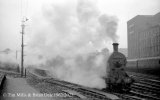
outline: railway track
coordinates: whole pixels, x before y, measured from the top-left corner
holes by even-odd
[[[120,98],[115,95],[101,91],[93,89],[86,87],[76,84],[68,82],[61,80],[60,80],[53,78],[43,78],[41,79],[47,83],[49,83],[57,85],[61,87],[66,88],[67,91],[68,89],[71,90],[75,91],[79,94],[84,96],[87,100],[120,100]],[[34,77],[38,78],[39,77],[34,74],[29,72],[29,74],[33,76]]]
[[[131,74],[131,78],[132,76],[136,81],[131,87],[131,89],[130,94],[134,95],[138,97],[144,98],[146,100],[160,100],[160,95],[159,97],[160,91],[160,78],[155,76],[146,75],[142,74],[135,73]]]
[[[160,100],[160,95],[159,97],[160,91],[160,79],[159,77],[147,75],[135,73],[131,74],[133,73],[129,73],[129,75],[135,79],[137,81],[132,85],[131,86],[131,91],[127,93],[123,93],[115,92],[112,93],[120,97],[121,98],[123,99],[121,100]],[[105,91],[107,91],[106,89]]]
[[[112,99],[107,97],[106,92],[112,94],[116,95],[123,100],[160,100],[160,95],[159,97],[160,91],[160,79],[157,77],[145,75],[143,75],[135,73],[136,74],[128,74],[133,77],[136,81],[131,87],[131,91],[128,93],[124,93],[112,92],[108,90],[100,90],[88,88],[83,86],[68,82],[62,80],[58,80],[54,78],[44,78],[43,81],[63,87],[66,87],[64,88],[72,90],[82,95],[88,99],[88,98],[92,100],[115,100],[117,99]],[[119,100],[118,97],[117,100]]]
[[[21,74],[16,72],[3,70],[0,70],[0,73],[7,76],[13,77],[17,78],[15,77],[21,77]]]
[[[107,97],[106,93],[104,93],[101,91],[97,91],[86,87],[75,84],[69,82],[57,80],[54,80],[53,78],[49,80],[48,79],[46,80],[45,81],[52,84],[60,85],[62,87],[66,87],[68,89],[75,91],[79,93],[87,98],[92,99],[90,100],[120,100],[118,99],[119,98],[115,99],[115,97],[111,96],[114,98],[111,98]]]

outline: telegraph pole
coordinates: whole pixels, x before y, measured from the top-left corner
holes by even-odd
[[[21,75],[23,78],[24,72],[24,41],[25,27],[25,25],[26,27],[25,22],[29,20],[26,18],[28,7],[28,0],[27,1],[23,0],[19,0],[21,1],[20,5],[21,3],[21,15],[22,19],[21,26],[21,33],[20,31],[21,35],[21,42],[22,40],[21,45]]]
[[[23,34],[24,36],[25,23],[25,22],[29,19],[26,18],[22,19],[22,22],[21,26],[22,30],[21,35],[22,33],[22,38],[21,51],[21,75],[23,78],[24,66],[24,38]]]
[[[23,38],[25,25],[24,22],[24,20],[22,20],[22,22],[21,26],[22,30],[21,35],[22,33],[22,38],[21,51],[21,75],[23,78],[23,74],[24,62],[24,38],[23,40],[24,36]]]

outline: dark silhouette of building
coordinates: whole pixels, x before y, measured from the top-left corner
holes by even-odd
[[[127,24],[128,42],[128,58],[131,59],[145,58],[152,57],[160,57],[160,12],[154,15],[138,15],[128,21]]]

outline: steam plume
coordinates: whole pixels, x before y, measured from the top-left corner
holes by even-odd
[[[28,33],[29,40],[28,45],[28,52],[31,56],[28,55],[28,62],[35,64],[43,64],[47,68],[51,68],[53,75],[61,79],[73,82],[87,86],[101,88],[105,87],[105,83],[102,77],[106,76],[106,64],[109,52],[106,47],[107,43],[111,41],[116,41],[117,39],[116,31],[117,25],[117,19],[116,17],[103,14],[99,11],[95,3],[87,0],[77,0],[77,2],[71,3],[72,2],[61,4],[55,4],[57,5],[52,4],[48,6],[43,5],[42,11],[36,14],[32,20],[32,33],[30,30]],[[105,47],[107,49],[102,50]]]

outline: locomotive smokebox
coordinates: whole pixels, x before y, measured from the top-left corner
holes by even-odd
[[[113,45],[113,50],[114,52],[118,52],[118,45],[120,44],[116,43],[111,44]]]

